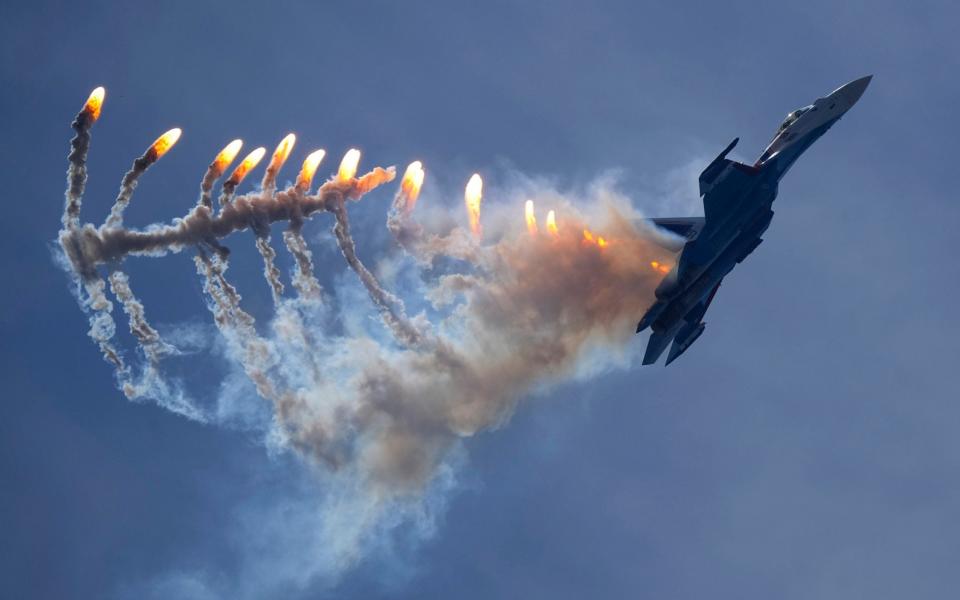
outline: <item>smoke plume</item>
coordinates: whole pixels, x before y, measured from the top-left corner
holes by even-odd
[[[466,193],[467,214],[450,215],[437,192],[414,208],[425,178],[419,162],[405,172],[386,223],[397,245],[379,261],[415,285],[402,295],[390,290],[361,259],[349,222],[349,205],[395,179],[395,168],[376,168],[357,178],[358,151],[349,151],[336,176],[308,193],[321,153],[309,156],[295,185],[278,191],[276,177],[293,148],[293,135],[287,136],[274,154],[260,190],[236,195],[238,185],[264,154],[262,147],[249,155],[223,185],[219,211],[212,206],[212,188],[240,150],[239,139],[225,148],[203,174],[199,201],[180,219],[139,229],[124,226],[122,216],[141,176],[177,140],[168,133],[152,145],[124,178],[116,204],[104,224],[80,223],[80,208],[91,119],[86,105],[73,126],[77,131],[69,161],[67,201],[58,242],[85,311],[90,314],[90,335],[114,369],[120,387],[130,398],[151,398],[161,405],[203,422],[221,422],[218,412],[188,397],[182,386],[164,378],[164,359],[178,353],[175,343],[163,342],[122,268],[128,259],[192,251],[204,294],[227,358],[237,365],[269,408],[270,419],[262,425],[271,447],[292,453],[352,491],[351,500],[323,510],[365,509],[363,519],[346,528],[324,525],[328,548],[342,548],[332,560],[341,569],[362,554],[362,547],[399,506],[420,506],[429,490],[449,487],[452,451],[467,437],[502,424],[527,394],[573,377],[593,359],[609,365],[623,354],[661,276],[651,263],[668,264],[673,257],[656,243],[624,197],[602,184],[578,199],[529,184],[516,207],[495,199],[514,197],[515,190],[498,190],[489,206],[482,205],[480,175],[472,177]],[[302,226],[313,219],[330,221],[336,245],[379,318],[381,331],[370,333],[349,324],[364,305],[347,302],[321,288]],[[228,237],[243,230],[253,230],[275,306],[267,327],[257,327],[236,286],[228,282]],[[115,326],[103,271],[139,345],[132,358],[114,345]],[[283,242],[292,259],[291,290],[285,288],[270,237],[271,225],[285,223]],[[550,209],[546,226],[537,227],[537,206]],[[417,215],[443,215],[418,223]],[[412,317],[406,306],[422,307]]]

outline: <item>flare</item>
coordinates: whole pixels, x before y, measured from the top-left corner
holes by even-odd
[[[325,156],[325,150],[319,149],[309,154],[304,161],[297,179],[296,187],[303,192],[308,192],[315,174],[320,164]]]
[[[361,155],[360,151],[356,149],[350,149],[344,156],[340,164],[337,177],[338,181],[345,183],[350,181],[355,177]]]
[[[474,173],[469,180],[465,189],[465,202],[469,219],[470,229],[474,236],[478,238],[481,234],[480,219],[480,209],[482,198],[482,180],[479,174]]]

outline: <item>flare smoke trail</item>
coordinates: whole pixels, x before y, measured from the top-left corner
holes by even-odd
[[[102,87],[97,87],[90,95],[87,101],[72,123],[72,126],[76,133],[75,137],[71,140],[71,150],[68,156],[68,164],[66,200],[65,210],[62,222],[64,228],[74,226],[78,223],[81,199],[83,194],[87,177],[86,160],[90,142],[90,129],[99,117],[106,90]]]
[[[381,312],[385,322],[399,340],[406,345],[416,345],[421,341],[422,333],[408,320],[402,301],[382,288],[373,274],[365,267],[356,254],[355,244],[351,236],[349,222],[345,206],[341,203],[330,208],[336,218],[334,233],[342,253],[348,264],[356,273],[376,306]]]
[[[99,118],[105,95],[105,88],[99,87],[92,91],[83,107],[72,122],[72,126],[76,133],[71,142],[71,150],[68,156],[68,162],[66,198],[62,223],[64,230],[75,229],[78,225],[82,199],[87,177],[86,160],[91,138],[90,129]],[[97,344],[106,360],[115,366],[118,374],[126,373],[126,368],[122,359],[110,341],[115,332],[116,326],[111,314],[112,305],[104,293],[106,283],[102,278],[86,271],[82,277],[76,277],[77,293],[83,310],[91,312],[89,335]]]
[[[255,244],[262,257],[264,264],[263,270],[265,278],[270,286],[275,304],[278,304],[283,296],[284,288],[281,278],[281,273],[275,264],[276,253],[270,244],[270,236],[267,234],[257,234]]]
[[[126,274],[120,271],[113,271],[109,278],[111,291],[120,302],[124,312],[128,315],[130,329],[142,347],[149,362],[153,365],[159,363],[163,356],[171,351],[170,347],[162,342],[158,332],[147,322],[143,305],[135,296],[129,284],[129,279]]]
[[[217,256],[212,257],[201,251],[195,259],[198,272],[203,278],[204,289],[212,303],[211,308],[216,324],[234,353],[239,359],[245,371],[259,394],[266,399],[277,402],[278,392],[268,374],[271,361],[271,352],[268,344],[259,337],[255,329],[253,317],[240,308],[240,295],[234,287],[225,280],[226,263]]]
[[[107,298],[105,293],[106,283],[101,277],[86,277],[82,282],[82,290],[86,292],[86,298],[81,298],[81,307],[91,310],[89,335],[98,345],[105,359],[114,365],[119,377],[126,373],[126,367],[118,352],[114,347],[111,340],[115,332],[116,326],[111,313],[113,308],[112,304]]]
[[[208,209],[212,209],[212,190],[217,180],[222,176],[226,169],[233,161],[241,149],[243,144],[242,140],[236,139],[222,149],[208,167],[201,182],[201,193],[198,203]]]
[[[299,203],[297,203],[289,219],[289,227],[283,234],[285,245],[295,260],[297,271],[292,277],[292,283],[301,299],[308,302],[320,301],[321,287],[313,271],[312,255],[302,234],[303,216],[299,211]],[[315,151],[308,155],[304,161],[295,186],[296,193],[303,195],[309,189],[318,166],[325,156],[325,151],[321,149]]]
[[[183,217],[142,229],[124,227],[122,217],[141,175],[173,145],[180,130],[162,135],[124,177],[120,195],[104,225],[82,224],[79,218],[90,127],[98,115],[103,92],[93,95],[75,120],[60,248],[85,310],[91,313],[91,336],[117,372],[118,383],[129,397],[147,397],[192,418],[217,422],[216,411],[207,413],[163,378],[163,360],[177,353],[146,320],[144,306],[134,295],[122,263],[132,256],[156,257],[192,249],[208,306],[225,344],[227,357],[236,363],[271,408],[272,420],[262,425],[274,442],[350,481],[357,503],[369,508],[362,523],[343,531],[331,525],[325,534],[336,537],[335,571],[358,557],[370,535],[398,502],[419,502],[449,464],[450,452],[461,439],[504,422],[524,395],[571,378],[587,366],[608,366],[625,352],[637,318],[650,302],[661,273],[650,265],[670,264],[672,258],[636,220],[628,201],[605,187],[593,191],[588,216],[554,193],[531,190],[512,227],[500,218],[480,227],[482,183],[478,174],[471,177],[465,195],[469,226],[430,232],[413,217],[425,173],[418,161],[407,169],[388,215],[387,226],[402,250],[385,257],[393,272],[410,273],[419,289],[404,299],[388,290],[360,259],[350,227],[347,205],[395,179],[395,168],[376,168],[357,178],[358,150],[348,151],[335,176],[309,193],[323,150],[308,155],[294,186],[278,191],[276,177],[294,147],[292,133],[276,148],[259,190],[236,196],[237,187],[265,155],[263,147],[252,151],[223,183],[218,212],[212,206],[213,187],[240,151],[239,139],[226,146],[202,175],[199,199]],[[347,325],[363,307],[325,295],[314,273],[311,252],[302,234],[303,223],[323,213],[332,213],[336,245],[378,312],[388,338]],[[222,240],[239,231],[253,230],[277,309],[268,326],[258,329],[254,317],[243,309],[240,291],[226,279],[228,251]],[[126,315],[147,364],[127,363],[112,343],[115,327],[102,270],[109,272],[110,288]],[[282,238],[293,260],[292,294],[286,293],[269,236],[272,223],[288,222]],[[534,202],[551,204],[543,229],[537,229]],[[405,306],[416,298],[430,303],[430,311],[408,316]],[[483,211],[506,210],[495,203]]]
[[[136,159],[130,169],[123,177],[120,191],[105,225],[112,228],[122,226],[123,214],[132,197],[140,177],[177,142],[181,134],[180,128],[174,128],[165,133],[152,144],[145,153]]]
[[[408,166],[401,182],[401,186],[394,198],[387,219],[387,227],[400,247],[412,255],[417,256],[415,242],[423,237],[423,228],[410,218],[419,195],[424,180],[425,174],[420,161],[415,161]]]
[[[264,262],[264,275],[271,288],[275,304],[279,304],[283,294],[284,287],[280,279],[281,275],[280,271],[275,265],[276,253],[270,245],[270,229],[269,224],[255,221],[252,226],[257,235],[256,246]],[[263,195],[272,197],[276,188],[276,177],[291,153],[296,139],[294,134],[290,133],[278,145],[266,170],[261,185]]]
[[[321,293],[321,286],[313,272],[312,254],[307,245],[299,228],[292,228],[284,232],[283,236],[286,246],[296,262],[297,271],[292,278],[292,282],[300,297],[306,300],[313,301],[319,300]]]

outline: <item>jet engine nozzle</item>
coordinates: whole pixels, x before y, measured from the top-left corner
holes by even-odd
[[[679,283],[676,269],[673,269],[663,278],[655,290],[655,294],[657,298],[662,300],[671,298],[681,291],[681,287]]]

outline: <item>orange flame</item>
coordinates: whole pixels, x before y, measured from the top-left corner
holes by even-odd
[[[391,166],[386,169],[378,167],[358,178],[354,184],[351,197],[356,199],[385,183],[392,181],[395,177],[395,168]]]
[[[262,159],[267,151],[264,147],[258,147],[247,155],[242,162],[233,172],[227,181],[227,185],[237,186],[247,175]]]
[[[272,156],[271,161],[268,167],[268,171],[276,173],[283,165],[288,158],[296,142],[296,137],[293,133],[289,133],[277,146]]]
[[[550,210],[547,215],[546,221],[546,225],[547,229],[551,235],[555,236],[559,235],[558,225],[557,224],[555,210]]]
[[[651,266],[653,269],[665,274],[669,272],[671,268],[668,264],[662,264],[657,261],[651,261]]]
[[[234,160],[242,147],[243,143],[241,139],[236,139],[231,142],[219,152],[213,162],[213,170],[219,177],[226,169]]]
[[[337,177],[340,182],[346,183],[353,179],[356,174],[361,154],[359,150],[355,149],[350,149],[344,156],[340,164]]]
[[[469,180],[465,189],[465,202],[468,213],[470,228],[473,234],[478,237],[481,233],[480,222],[480,207],[482,199],[482,180],[478,173],[474,173]]]
[[[321,162],[325,156],[325,150],[319,149],[309,154],[303,162],[301,170],[298,176],[296,187],[304,191],[309,190],[314,176]]]
[[[530,235],[536,235],[538,231],[537,223],[534,208],[534,204],[533,200],[527,200],[525,203],[525,218],[527,229]]]
[[[94,89],[89,96],[82,111],[88,115],[92,122],[94,122],[99,118],[105,96],[105,88],[101,86]]]
[[[165,155],[177,142],[180,137],[182,132],[180,128],[173,128],[162,135],[152,144],[148,152],[154,154],[156,159],[158,159]]]
[[[406,199],[406,204],[405,208],[408,213],[413,210],[423,182],[425,174],[420,161],[413,161],[407,168],[401,182],[401,191]]]
[[[584,244],[594,244],[600,248],[606,248],[609,244],[608,240],[601,236],[595,236],[589,229],[584,229],[583,235],[584,237]]]

